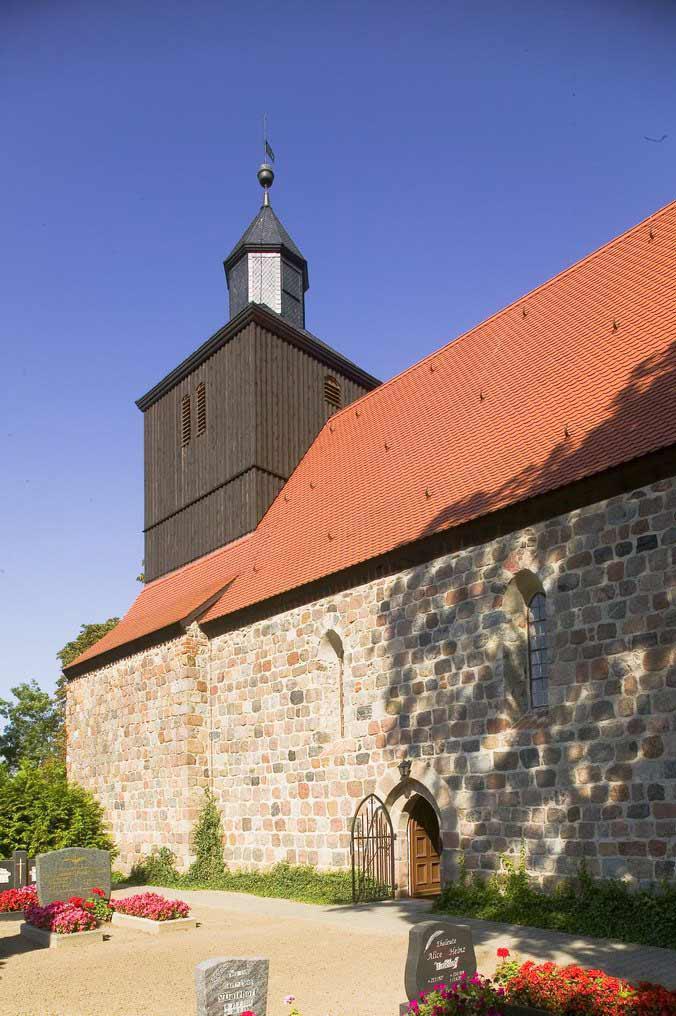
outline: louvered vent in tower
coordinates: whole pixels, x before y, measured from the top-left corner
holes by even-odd
[[[197,431],[197,437],[206,432],[207,419],[206,384],[203,382],[197,385],[196,392]]]
[[[326,376],[324,383],[324,395],[326,403],[335,408],[340,408],[342,404],[342,397],[340,383],[332,376]]]
[[[181,402],[181,446],[184,447],[189,444],[191,437],[191,404],[190,395],[185,395]]]

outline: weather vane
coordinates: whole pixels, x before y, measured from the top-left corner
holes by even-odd
[[[264,114],[263,123],[264,160],[259,169],[257,175],[260,184],[264,190],[264,206],[269,206],[269,190],[274,180],[274,173],[272,165],[275,160],[275,155],[268,141],[267,134],[267,114]]]

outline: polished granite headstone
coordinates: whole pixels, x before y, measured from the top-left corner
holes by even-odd
[[[10,859],[0,859],[0,891],[20,888],[30,883],[30,865],[35,862],[29,862],[28,853],[22,850],[15,850]]]
[[[410,1001],[423,992],[429,992],[439,983],[448,985],[458,980],[463,971],[469,976],[476,972],[477,967],[471,930],[467,927],[444,921],[426,921],[412,927],[409,934],[409,946],[405,972],[405,990]]]
[[[88,897],[93,888],[99,888],[109,897],[111,886],[111,870],[110,853],[104,850],[74,847],[37,855],[36,860],[36,880],[39,903],[43,906],[56,900],[66,901],[72,896]]]
[[[197,1016],[237,1016],[246,1011],[251,1011],[258,1016],[266,1016],[269,961],[261,958],[243,959],[219,957],[205,961],[197,965],[195,972],[197,1003]]]

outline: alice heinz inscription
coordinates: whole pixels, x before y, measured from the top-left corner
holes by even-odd
[[[412,999],[422,992],[429,991],[439,984],[451,984],[458,979],[463,972],[470,976],[476,972],[476,961],[470,928],[443,922],[432,922],[428,921],[414,926],[409,935],[409,949],[405,973],[405,985],[408,998]]]

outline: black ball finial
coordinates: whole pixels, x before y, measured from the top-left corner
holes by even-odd
[[[272,166],[268,163],[262,163],[257,173],[258,180],[261,186],[266,190],[271,187],[274,180],[274,172]]]

